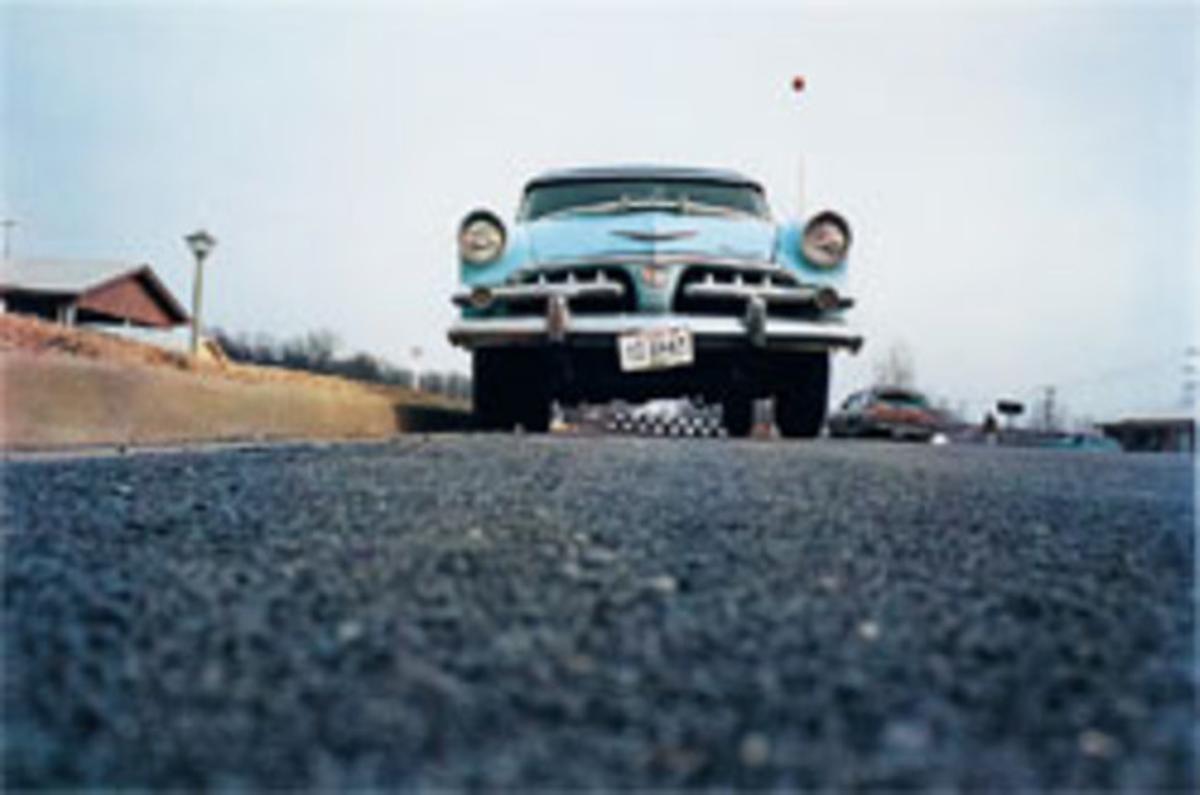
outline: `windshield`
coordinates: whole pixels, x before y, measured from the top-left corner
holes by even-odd
[[[907,408],[919,408],[923,409],[928,407],[927,401],[921,396],[913,393],[901,391],[878,392],[877,397],[879,401],[894,407]]]
[[[766,201],[761,189],[750,185],[732,185],[714,182],[669,180],[660,181],[640,180],[611,180],[555,183],[535,186],[526,192],[521,212],[522,220],[530,220],[561,213],[610,213],[664,210],[690,214],[745,214],[761,217],[767,217]]]

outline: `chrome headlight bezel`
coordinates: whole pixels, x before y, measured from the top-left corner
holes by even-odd
[[[800,242],[801,254],[806,263],[821,269],[833,269],[842,265],[848,256],[853,237],[849,224],[841,215],[833,211],[825,210],[812,217],[802,229]]]
[[[507,235],[503,222],[496,214],[488,210],[480,209],[468,213],[459,226],[458,235],[459,256],[463,263],[475,266],[487,265],[499,259],[505,248]]]

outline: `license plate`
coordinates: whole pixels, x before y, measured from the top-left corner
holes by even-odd
[[[667,328],[628,333],[621,335],[618,340],[621,371],[635,371],[654,370],[689,365],[694,361],[694,350],[692,334],[689,330]]]

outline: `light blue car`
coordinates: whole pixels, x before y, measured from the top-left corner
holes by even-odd
[[[452,297],[462,314],[449,330],[450,341],[473,352],[475,418],[482,428],[546,430],[552,405],[688,396],[722,404],[726,431],[735,436],[750,433],[755,398],[774,397],[776,422],[784,436],[811,437],[819,433],[826,415],[831,351],[859,349],[862,339],[843,318],[854,301],[843,293],[851,230],[842,216],[826,210],[802,224],[773,222],[761,184],[725,170],[637,166],[556,170],[534,178],[525,187],[519,213],[510,229],[490,210],[473,210],[461,223],[458,240],[462,289]]]

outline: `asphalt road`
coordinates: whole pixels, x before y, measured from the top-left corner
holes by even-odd
[[[3,468],[3,756],[7,787],[119,785],[241,787],[673,787],[699,785],[798,788],[1196,789],[1193,473],[1184,458],[858,443],[445,436],[374,445],[316,446],[6,463]]]

